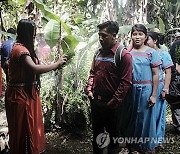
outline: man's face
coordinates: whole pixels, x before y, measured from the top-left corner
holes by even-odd
[[[115,36],[117,35],[109,33],[108,33],[106,29],[106,28],[99,30],[99,34],[98,32],[99,36],[99,40],[101,45],[104,49],[108,49],[111,48],[114,44],[115,40]]]

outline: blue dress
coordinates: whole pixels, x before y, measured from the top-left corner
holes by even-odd
[[[162,138],[163,140],[165,133],[166,116],[166,101],[160,97],[161,95],[162,90],[164,86],[164,70],[174,65],[173,64],[170,54],[166,51],[164,51],[160,49],[158,50],[157,51],[157,52],[160,56],[162,63],[162,65],[160,65],[159,76],[159,83],[157,93],[156,108],[157,112],[156,110],[157,120],[157,136],[158,138]],[[161,141],[163,141],[162,139]]]
[[[131,101],[129,104],[131,109],[129,124],[126,133],[125,132],[126,137],[131,138],[131,141],[130,146],[140,152],[146,152],[154,150],[157,145],[156,138],[157,137],[156,130],[156,106],[150,107],[148,106],[150,97],[152,92],[152,68],[154,67],[158,67],[161,63],[160,57],[157,52],[153,49],[149,47],[144,51],[140,52],[141,51],[133,51],[132,49],[131,53],[133,61],[133,83]]]

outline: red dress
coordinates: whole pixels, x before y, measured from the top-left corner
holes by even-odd
[[[0,63],[0,98],[2,95],[2,83],[3,85],[2,80],[2,68]]]
[[[42,110],[40,100],[39,92],[35,83],[36,77],[32,70],[29,70],[24,63],[22,59],[23,55],[30,55],[29,51],[23,46],[21,44],[15,43],[11,52],[9,62],[9,69],[8,73],[9,77],[9,84],[6,91],[5,98],[5,102],[7,118],[9,131],[9,140],[10,150],[12,154],[38,154],[44,151],[45,147],[45,143],[44,128],[42,118]]]

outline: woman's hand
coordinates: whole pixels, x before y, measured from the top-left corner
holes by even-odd
[[[155,105],[156,101],[156,97],[155,96],[151,96],[149,100],[149,107],[153,107]]]
[[[63,56],[60,56],[57,62],[58,66],[57,68],[59,69],[66,63],[67,59],[65,55],[61,55]]]

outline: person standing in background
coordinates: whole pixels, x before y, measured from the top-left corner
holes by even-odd
[[[163,32],[162,34],[158,28],[154,28],[153,31],[154,32],[158,34],[160,38],[159,37],[160,41],[159,39],[160,42],[164,42],[164,37]],[[159,44],[159,49],[164,50],[162,51],[167,51],[168,53],[169,50],[167,46],[163,43]]]
[[[11,50],[13,45],[15,41],[12,37],[8,36],[8,40],[2,43],[1,50],[1,65],[6,75],[6,79],[8,83],[8,74],[7,76],[8,72],[8,61]],[[16,30],[12,28],[11,28],[7,30],[7,32],[15,35],[16,34]]]
[[[176,133],[180,134],[180,32],[176,32],[175,35],[175,40],[170,47],[170,53],[172,60],[174,64],[174,65],[171,70],[171,81],[169,91],[169,93],[166,98],[168,103],[170,104],[172,115],[172,119],[173,125],[176,131]]]
[[[161,35],[155,32],[150,31],[149,33],[148,31],[148,36],[147,45],[150,47],[155,49],[160,56],[162,63],[159,68],[159,82],[156,99],[156,105],[155,103],[156,108],[156,112],[157,120],[156,118],[157,124],[157,137],[161,138],[163,139],[165,135],[166,115],[166,106],[165,95],[169,93],[169,86],[171,79],[171,68],[173,65],[173,63],[170,55],[169,52],[161,50],[160,48],[160,44],[164,43],[159,41],[162,41],[161,36]],[[163,140],[162,141],[163,143]]]

